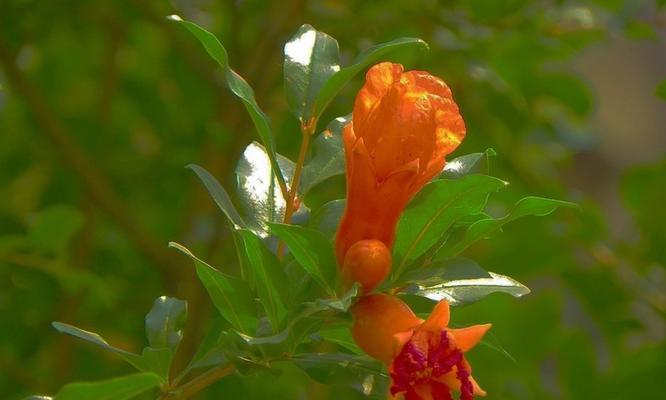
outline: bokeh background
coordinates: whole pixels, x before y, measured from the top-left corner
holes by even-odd
[[[272,118],[280,153],[295,158],[300,135],[297,122],[287,111],[282,79],[282,45],[305,22],[339,39],[344,62],[373,44],[403,36],[418,36],[430,43],[430,52],[397,54],[395,58],[412,68],[429,70],[449,82],[467,123],[468,136],[456,155],[493,148],[499,153],[491,162],[491,173],[512,183],[490,202],[490,213],[501,216],[516,199],[531,194],[579,202],[581,209],[512,223],[501,234],[470,249],[467,254],[488,269],[512,276],[532,287],[533,293],[519,300],[499,294],[453,312],[454,324],[494,323],[488,342],[469,355],[477,377],[492,399],[655,399],[666,392],[666,101],[666,14],[663,1],[475,0],[471,1],[205,0],[58,0],[0,0],[0,398],[12,400],[31,394],[56,392],[63,384],[76,380],[99,380],[130,372],[130,367],[97,348],[56,333],[49,324],[56,319],[102,333],[112,344],[132,350],[143,347],[143,317],[156,297],[164,294],[186,298],[190,303],[189,324],[179,356],[184,362],[204,333],[214,312],[187,259],[165,246],[170,239],[182,242],[221,268],[235,268],[234,250],[221,215],[186,165],[193,162],[205,166],[232,192],[235,185],[233,171],[241,150],[256,137],[248,116],[224,85],[220,72],[188,32],[164,19],[174,12],[215,32],[228,49],[232,65],[255,89],[259,103]],[[354,398],[352,391],[321,386],[298,371],[285,368],[283,376],[230,377],[208,389],[199,399],[253,398],[298,399]],[[356,79],[329,108],[321,123],[348,113],[362,79]],[[344,195],[343,179],[324,181],[309,201],[313,204]]]

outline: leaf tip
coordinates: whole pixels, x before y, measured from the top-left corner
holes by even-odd
[[[179,16],[175,14],[173,14],[166,17],[166,19],[170,21],[179,22],[183,22],[183,19]]]

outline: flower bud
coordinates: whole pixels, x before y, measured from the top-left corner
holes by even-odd
[[[390,270],[392,262],[391,253],[384,243],[377,240],[361,240],[352,245],[346,253],[341,269],[344,287],[350,287],[355,281],[361,284],[363,293],[368,293],[378,286],[387,276]]]

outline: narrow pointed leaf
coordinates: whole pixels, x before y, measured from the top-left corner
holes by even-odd
[[[336,277],[336,260],[331,243],[326,236],[317,231],[310,229],[294,225],[276,224],[271,224],[270,229],[276,236],[283,240],[298,263],[320,286],[330,294],[334,294],[335,281]]]
[[[344,174],[345,170],[345,157],[343,144],[342,131],[351,119],[351,114],[336,118],[328,125],[326,130],[315,138],[312,145],[312,156],[304,165],[299,192],[305,194],[318,184],[331,177],[337,175]]]
[[[186,167],[194,171],[203,183],[212,198],[231,223],[235,226],[240,227],[245,227],[245,223],[234,206],[229,196],[220,183],[205,169],[195,164],[191,164]]]
[[[475,242],[486,237],[499,229],[506,224],[522,217],[529,216],[544,216],[551,213],[560,207],[577,207],[576,204],[564,201],[530,196],[524,198],[517,202],[512,211],[504,217],[496,219],[492,218],[480,220],[473,224],[466,230],[461,239],[455,242],[445,244],[435,257],[437,258],[446,258],[455,257]]]
[[[249,267],[252,268],[257,292],[264,308],[273,328],[273,332],[277,330],[283,317],[286,315],[285,301],[288,287],[286,277],[276,257],[268,249],[254,233],[248,230],[237,230],[244,243]]]
[[[485,206],[489,194],[502,188],[507,184],[496,178],[484,175],[471,175],[455,180],[437,180],[425,186],[412,201],[399,220],[394,248],[394,257],[397,267],[395,276],[398,277],[403,270],[440,240],[446,231],[458,220],[468,215],[480,213]]]
[[[484,152],[480,153],[472,153],[455,158],[447,162],[439,177],[449,179],[457,179],[473,173],[485,174],[489,174],[489,166],[490,158],[496,155],[496,152],[492,149],[488,149]]]
[[[228,275],[224,274],[198,258],[185,247],[172,241],[169,246],[182,252],[193,260],[197,274],[207,291],[213,303],[222,316],[236,329],[242,332],[248,333],[252,333],[256,330],[257,320],[255,313],[254,298],[246,282]]]
[[[82,382],[72,383],[65,386],[55,395],[55,400],[125,400],[130,399],[143,393],[150,389],[158,387],[162,382],[161,378],[155,374],[151,373],[140,373],[96,382]]]
[[[96,333],[87,331],[65,323],[59,322],[52,322],[52,325],[58,332],[67,334],[89,342],[108,350],[117,354],[127,362],[140,370],[145,370],[146,367],[140,355],[129,352],[109,345],[101,336]]]
[[[337,41],[325,33],[318,31],[308,24],[301,26],[291,39],[284,46],[284,77],[287,99],[292,112],[302,121],[308,121],[312,115],[314,103],[321,87],[333,74],[340,70],[339,61],[339,49]]]
[[[411,284],[405,290],[405,294],[412,294],[428,298],[435,301],[446,300],[452,305],[462,305],[472,303],[477,301],[492,293],[500,292],[509,294],[515,297],[520,297],[531,292],[528,287],[509,277],[491,272],[488,272],[489,278],[466,279],[449,281],[433,285],[428,282]]]
[[[376,45],[359,55],[351,65],[341,69],[327,80],[319,92],[315,104],[314,117],[319,118],[328,105],[344,86],[360,72],[371,65],[379,61],[390,53],[397,50],[411,47],[416,48],[428,49],[427,43],[420,39],[416,38],[400,38],[392,41]]]
[[[253,122],[263,143],[267,150],[271,164],[278,180],[283,185],[285,180],[277,165],[277,159],[274,141],[268,120],[268,118],[258,105],[255,98],[254,92],[247,82],[229,66],[227,51],[218,39],[212,33],[189,21],[185,21],[175,14],[167,18],[183,26],[196,37],[210,56],[219,64],[224,73],[228,87],[235,95],[241,99]]]

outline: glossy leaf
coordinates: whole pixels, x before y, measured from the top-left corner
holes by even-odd
[[[145,318],[146,335],[151,347],[156,348],[167,348],[175,350],[182,340],[183,331],[187,318],[187,302],[179,299],[163,296],[161,296],[154,301],[152,308]]]
[[[496,178],[484,175],[471,175],[455,180],[437,180],[425,186],[412,201],[399,220],[394,247],[394,265],[397,265],[395,276],[399,276],[405,268],[439,241],[447,230],[458,220],[470,214],[478,214],[484,207],[490,194],[504,187],[506,183]]]
[[[279,326],[282,319],[286,314],[285,300],[287,289],[287,281],[281,266],[273,253],[271,253],[257,236],[249,230],[238,230],[239,233],[244,243],[249,266],[253,271],[253,275],[255,279],[256,290],[266,313],[275,332]]]
[[[427,49],[428,47],[427,43],[420,39],[416,38],[400,38],[392,41],[376,45],[370,48],[358,56],[350,66],[343,68],[332,76],[323,86],[320,91],[315,102],[315,106],[314,117],[319,118],[323,112],[332,100],[346,84],[354,78],[357,74],[386,56],[391,52],[401,49],[413,47]]]
[[[489,273],[475,262],[471,260],[463,258],[453,258],[455,259],[437,260],[420,268],[409,271],[402,276],[401,282],[413,283],[417,282],[423,285],[431,284],[436,285],[442,283],[442,281],[448,281],[472,279],[483,279],[492,277]]]
[[[339,199],[328,202],[321,206],[319,210],[313,214],[309,222],[309,226],[321,232],[328,237],[333,237],[336,232],[346,204],[346,199]]]
[[[321,383],[329,385],[343,385],[352,387],[367,396],[386,398],[386,391],[389,379],[383,371],[380,363],[365,356],[361,356],[344,353],[305,353],[292,357],[292,361],[312,378]]]
[[[340,70],[339,61],[339,49],[337,41],[325,33],[319,31],[306,24],[301,26],[291,39],[284,46],[284,77],[287,99],[291,110],[300,120],[306,122],[312,117],[315,100],[323,84],[334,74]]]
[[[451,179],[457,179],[473,173],[485,174],[489,174],[489,166],[490,158],[496,155],[496,152],[492,149],[487,149],[485,152],[473,153],[461,156],[448,161],[439,176],[440,178]]]
[[[146,366],[142,359],[139,355],[114,347],[108,344],[101,336],[96,333],[87,331],[65,323],[59,322],[53,322],[52,325],[58,332],[67,334],[89,342],[113,352],[117,354],[127,362],[140,370],[145,370]]]
[[[254,298],[246,282],[222,273],[198,258],[185,247],[172,241],[169,246],[180,251],[193,260],[197,274],[207,291],[213,303],[222,316],[236,329],[242,332],[251,333],[256,329],[257,321],[254,302]]]
[[[55,396],[55,400],[124,400],[131,399],[151,389],[159,386],[162,382],[159,376],[152,373],[140,373],[96,382],[80,382],[68,384],[58,391]]]
[[[194,171],[203,183],[210,195],[221,210],[232,224],[237,227],[245,227],[245,223],[236,209],[227,193],[220,183],[210,173],[200,166],[193,164],[191,164],[186,167]]]
[[[285,179],[278,167],[274,140],[266,114],[262,111],[256,101],[253,89],[249,85],[246,81],[229,66],[227,51],[218,39],[212,33],[189,21],[186,21],[176,15],[172,15],[167,18],[183,26],[197,38],[207,52],[219,65],[223,70],[227,85],[234,94],[241,99],[252,120],[265,147],[269,156],[270,163],[277,179],[281,184],[285,184]]]
[[[328,125],[326,130],[315,138],[312,145],[312,156],[304,165],[299,192],[305,194],[314,187],[328,178],[345,173],[345,157],[343,144],[342,131],[351,119],[351,114],[348,115],[336,118]]]
[[[267,154],[263,146],[254,142],[247,146],[236,168],[236,173],[238,184],[238,195],[245,214],[245,220],[249,229],[260,237],[265,238],[269,235],[268,222],[283,222],[286,205],[286,201],[272,172],[272,168]],[[279,165],[285,176],[293,176],[294,163],[282,156],[278,156]],[[292,219],[297,222],[309,212],[303,203]]]
[[[486,237],[502,227],[502,226],[519,218],[527,216],[544,216],[551,213],[560,207],[577,207],[576,204],[564,201],[530,196],[524,198],[517,202],[512,211],[504,217],[496,219],[492,218],[481,220],[473,224],[466,230],[461,239],[455,242],[445,244],[435,258],[446,258],[455,257],[475,242]]]
[[[491,272],[488,272],[490,278],[463,279],[459,280],[447,281],[433,285],[431,281],[427,281],[422,283],[414,283],[408,286],[405,290],[405,294],[412,294],[428,298],[435,301],[446,300],[452,305],[462,305],[475,302],[492,293],[500,292],[509,294],[515,297],[520,297],[531,292],[528,287],[509,277]]]
[[[331,243],[324,235],[317,231],[310,229],[294,225],[276,224],[270,224],[271,231],[285,243],[296,260],[310,276],[322,286],[331,296],[334,292],[336,274],[336,260]]]

